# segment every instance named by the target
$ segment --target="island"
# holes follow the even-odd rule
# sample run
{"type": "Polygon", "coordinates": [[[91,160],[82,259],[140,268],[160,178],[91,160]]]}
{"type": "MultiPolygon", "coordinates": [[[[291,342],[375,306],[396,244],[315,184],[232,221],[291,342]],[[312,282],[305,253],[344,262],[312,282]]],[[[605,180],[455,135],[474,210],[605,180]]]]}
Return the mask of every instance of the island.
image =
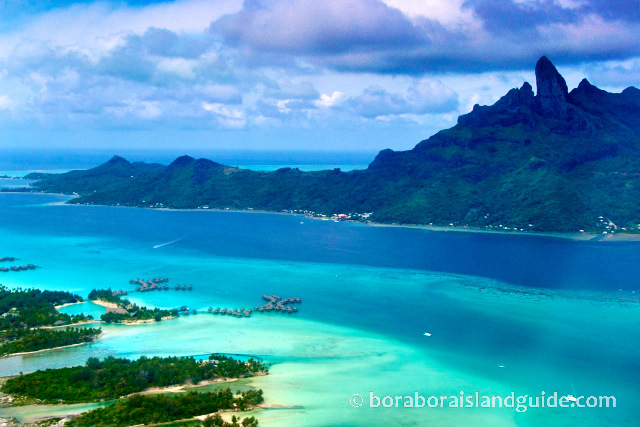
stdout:
{"type": "Polygon", "coordinates": [[[95,289],[90,292],[89,299],[95,303],[106,307],[106,313],[101,316],[101,320],[107,323],[127,323],[132,324],[166,320],[174,318],[178,316],[178,309],[172,309],[169,310],[156,308],[151,309],[143,306],[141,307],[132,303],[127,299],[122,299],[122,293],[108,289],[95,289]]]}
{"type": "Polygon", "coordinates": [[[273,172],[260,172],[224,165],[208,160],[182,156],[167,166],[130,162],[118,156],[93,169],[58,174],[26,176],[36,180],[31,191],[72,194],[76,197],[68,203],[183,209],[233,209],[295,212],[337,220],[348,218],[367,222],[462,227],[507,231],[626,233],[640,233],[640,204],[636,195],[640,184],[640,121],[640,90],[632,86],[619,93],[610,93],[593,86],[585,79],[570,93],[564,79],[547,57],[541,57],[535,67],[537,94],[528,82],[510,91],[492,106],[475,106],[471,112],[460,116],[455,126],[439,132],[407,151],[382,150],[366,169],[343,172],[339,169],[306,173],[294,168],[283,168],[273,172]]]}
{"type": "MultiPolygon", "coordinates": [[[[234,395],[229,388],[215,392],[191,392],[176,394],[182,390],[217,382],[228,381],[234,379],[268,374],[267,366],[252,358],[245,362],[222,355],[211,354],[208,359],[197,360],[192,357],[142,357],[136,360],[110,357],[103,360],[89,358],[84,366],[44,370],[9,378],[5,381],[2,391],[16,398],[29,398],[33,401],[52,404],[81,402],[114,401],[108,406],[92,410],[68,421],[71,426],[109,425],[120,426],[155,423],[191,419],[196,416],[205,416],[203,425],[239,425],[224,423],[218,412],[223,411],[242,411],[253,408],[263,402],[262,390],[248,390],[234,395]]],[[[252,416],[239,422],[244,426],[257,426],[257,421],[252,416]]]]}
{"type": "Polygon", "coordinates": [[[91,342],[99,336],[102,331],[98,328],[71,328],[63,326],[94,322],[92,317],[81,314],[71,316],[57,311],[56,306],[84,301],[81,297],[64,291],[42,291],[35,289],[20,289],[12,290],[0,285],[0,331],[0,356],[7,356],[50,349],[91,342]]]}

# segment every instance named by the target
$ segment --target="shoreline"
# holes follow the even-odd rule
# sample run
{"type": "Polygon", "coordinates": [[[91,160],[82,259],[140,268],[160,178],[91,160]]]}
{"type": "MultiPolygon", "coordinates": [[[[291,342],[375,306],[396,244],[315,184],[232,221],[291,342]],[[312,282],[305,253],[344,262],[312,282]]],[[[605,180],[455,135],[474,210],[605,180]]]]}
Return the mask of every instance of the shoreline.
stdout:
{"type": "Polygon", "coordinates": [[[61,308],[73,305],[81,304],[85,302],[86,301],[77,301],[79,302],[71,303],[67,303],[60,305],[54,306],[55,309],[58,310],[61,308]]]}
{"type": "Polygon", "coordinates": [[[74,347],[91,343],[98,339],[102,334],[102,333],[95,337],[92,341],[73,344],[69,345],[50,348],[27,352],[14,353],[0,357],[0,359],[5,359],[20,356],[35,354],[50,351],[74,347]]]}
{"type": "Polygon", "coordinates": [[[119,308],[119,306],[117,304],[113,303],[98,299],[94,300],[91,300],[91,302],[106,308],[119,308]]]}
{"type": "MultiPolygon", "coordinates": [[[[155,319],[148,319],[144,320],[138,320],[128,321],[114,322],[111,324],[122,325],[139,325],[143,324],[156,323],[155,319]]],[[[121,308],[117,304],[98,299],[96,300],[91,300],[91,302],[106,308],[121,308]]],[[[178,316],[166,316],[161,318],[161,321],[171,320],[176,318],[178,316]]],[[[102,323],[106,323],[104,321],[100,320],[98,321],[102,323]]]]}
{"type": "MultiPolygon", "coordinates": [[[[492,230],[468,226],[445,226],[412,224],[380,223],[371,221],[365,222],[347,220],[339,222],[356,223],[373,227],[395,227],[419,229],[435,232],[457,232],[525,236],[559,238],[573,241],[616,242],[640,242],[640,234],[632,233],[608,233],[607,235],[590,232],[564,232],[518,231],[492,230]]],[[[67,203],[78,196],[59,193],[33,192],[16,192],[11,193],[34,194],[45,194],[69,197],[67,201],[52,202],[46,205],[69,206],[99,206],[117,208],[144,209],[148,210],[174,212],[223,212],[269,214],[299,216],[313,220],[324,220],[319,217],[310,216],[303,213],[298,213],[257,209],[232,209],[210,208],[205,209],[193,208],[158,208],[131,206],[95,204],[73,204],[67,203]]]]}
{"type": "Polygon", "coordinates": [[[93,319],[95,320],[86,320],[78,322],[63,325],[55,326],[44,326],[40,328],[42,329],[54,329],[61,328],[78,326],[97,323],[104,323],[103,321],[98,319],[97,320],[93,319]]]}
{"type": "Polygon", "coordinates": [[[559,238],[568,240],[579,241],[640,241],[640,234],[627,233],[603,234],[598,234],[591,232],[561,232],[515,231],[493,230],[467,226],[458,227],[452,226],[440,226],[409,224],[390,224],[371,222],[365,224],[374,227],[394,227],[418,229],[435,232],[451,232],[508,235],[559,238]]]}
{"type": "MultiPolygon", "coordinates": [[[[435,232],[457,232],[525,236],[558,238],[576,241],[640,241],[640,234],[628,233],[623,233],[607,234],[605,237],[597,238],[604,235],[591,232],[547,232],[531,231],[527,232],[521,231],[492,230],[468,226],[441,226],[414,224],[392,224],[373,222],[374,221],[363,222],[348,220],[339,222],[344,222],[355,223],[373,227],[394,227],[420,229],[435,232]]],[[[56,204],[70,206],[99,206],[121,208],[144,209],[157,211],[178,212],[224,212],[266,214],[299,216],[312,220],[326,220],[321,218],[299,213],[276,211],[272,211],[257,209],[232,209],[210,208],[206,209],[190,208],[181,209],[179,208],[155,208],[145,207],[90,204],[86,205],[80,204],[71,204],[64,202],[56,202],[56,204]]]]}

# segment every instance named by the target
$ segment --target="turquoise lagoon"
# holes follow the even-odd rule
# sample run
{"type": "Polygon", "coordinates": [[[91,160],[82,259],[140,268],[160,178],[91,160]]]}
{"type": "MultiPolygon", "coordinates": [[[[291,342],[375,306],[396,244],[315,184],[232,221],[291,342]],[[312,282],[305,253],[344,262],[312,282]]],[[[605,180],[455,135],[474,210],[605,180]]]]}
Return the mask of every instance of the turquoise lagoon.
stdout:
{"type": "MultiPolygon", "coordinates": [[[[0,360],[2,375],[84,363],[89,356],[193,355],[215,352],[258,355],[272,364],[270,375],[251,380],[252,386],[263,388],[269,408],[255,412],[262,425],[437,425],[636,425],[639,414],[640,359],[636,354],[640,335],[640,288],[637,282],[640,247],[634,242],[578,242],[546,237],[443,232],[312,220],[299,216],[235,212],[171,211],[61,205],[65,197],[39,194],[0,194],[0,240],[3,254],[43,267],[35,271],[2,273],[0,283],[7,286],[67,290],[86,296],[92,288],[132,289],[129,278],[167,276],[171,284],[193,284],[193,291],[164,291],[129,295],[138,304],[168,307],[187,305],[200,313],[169,321],[135,326],[102,324],[104,335],[89,345],[0,360]],[[521,413],[512,408],[403,408],[370,407],[370,396],[456,396],[474,394],[539,396],[543,393],[616,396],[617,408],[531,408],[521,413]],[[204,314],[207,307],[250,307],[261,304],[262,293],[302,297],[298,315],[269,313],[241,319],[204,314]],[[365,398],[362,407],[352,407],[349,399],[357,393],[365,398]]],[[[102,313],[102,308],[87,304],[65,307],[66,312],[102,313]]],[[[40,409],[25,408],[21,411],[0,409],[0,416],[28,417],[40,409]]]]}

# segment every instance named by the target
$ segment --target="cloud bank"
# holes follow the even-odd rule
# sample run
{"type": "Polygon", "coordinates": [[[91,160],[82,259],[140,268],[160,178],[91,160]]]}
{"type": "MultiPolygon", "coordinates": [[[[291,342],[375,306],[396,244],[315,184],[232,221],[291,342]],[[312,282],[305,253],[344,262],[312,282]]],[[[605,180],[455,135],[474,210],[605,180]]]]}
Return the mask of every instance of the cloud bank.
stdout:
{"type": "Polygon", "coordinates": [[[0,124],[6,128],[43,126],[47,128],[83,129],[245,129],[303,129],[342,126],[355,128],[367,123],[385,123],[389,126],[439,126],[451,122],[478,100],[492,101],[491,94],[499,95],[520,84],[523,71],[530,72],[540,55],[548,55],[555,64],[586,73],[594,83],[614,88],[640,84],[640,8],[633,2],[612,3],[601,0],[202,0],[103,2],[66,2],[47,1],[21,8],[16,1],[0,2],[0,124]]]}

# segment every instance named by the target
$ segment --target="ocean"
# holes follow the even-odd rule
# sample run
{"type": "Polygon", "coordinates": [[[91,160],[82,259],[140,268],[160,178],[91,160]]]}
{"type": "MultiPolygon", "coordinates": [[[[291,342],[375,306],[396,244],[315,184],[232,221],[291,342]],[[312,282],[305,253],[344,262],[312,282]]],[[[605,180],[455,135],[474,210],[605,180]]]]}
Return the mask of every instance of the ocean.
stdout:
{"type": "Polygon", "coordinates": [[[3,156],[0,156],[0,175],[23,176],[24,171],[34,171],[57,172],[94,167],[106,162],[116,154],[132,162],[158,163],[167,165],[177,158],[185,154],[197,158],[206,158],[222,164],[256,170],[272,171],[282,167],[296,167],[305,171],[312,171],[339,168],[344,171],[367,168],[378,152],[368,151],[290,151],[267,150],[261,151],[233,150],[167,150],[105,149],[84,150],[52,148],[46,148],[36,151],[15,149],[3,150],[3,156]]]}
{"type": "MultiPolygon", "coordinates": [[[[0,273],[0,283],[6,286],[72,291],[86,297],[92,288],[133,289],[129,278],[169,277],[170,290],[128,295],[137,304],[170,308],[185,305],[199,313],[149,325],[103,325],[104,336],[89,345],[0,360],[2,376],[83,363],[90,356],[195,355],[211,352],[253,354],[272,364],[270,375],[251,380],[251,386],[263,388],[269,408],[253,413],[263,426],[392,425],[494,425],[498,426],[571,425],[637,425],[640,372],[637,344],[640,340],[639,242],[574,241],[551,237],[432,231],[414,228],[376,227],[353,223],[315,220],[293,215],[241,212],[150,210],[132,208],[64,205],[65,196],[37,194],[0,194],[0,254],[42,267],[34,271],[0,273]],[[616,408],[468,408],[404,407],[405,396],[467,396],[476,394],[491,396],[553,396],[616,396],[616,408]],[[242,319],[206,314],[207,307],[252,307],[262,304],[262,293],[301,297],[298,314],[260,313],[242,319]],[[193,291],[173,291],[176,283],[193,285],[193,291]]],[[[28,420],[42,408],[0,409],[0,415],[28,420]]],[[[68,312],[102,313],[103,308],[90,303],[63,308],[68,312]]]]}

